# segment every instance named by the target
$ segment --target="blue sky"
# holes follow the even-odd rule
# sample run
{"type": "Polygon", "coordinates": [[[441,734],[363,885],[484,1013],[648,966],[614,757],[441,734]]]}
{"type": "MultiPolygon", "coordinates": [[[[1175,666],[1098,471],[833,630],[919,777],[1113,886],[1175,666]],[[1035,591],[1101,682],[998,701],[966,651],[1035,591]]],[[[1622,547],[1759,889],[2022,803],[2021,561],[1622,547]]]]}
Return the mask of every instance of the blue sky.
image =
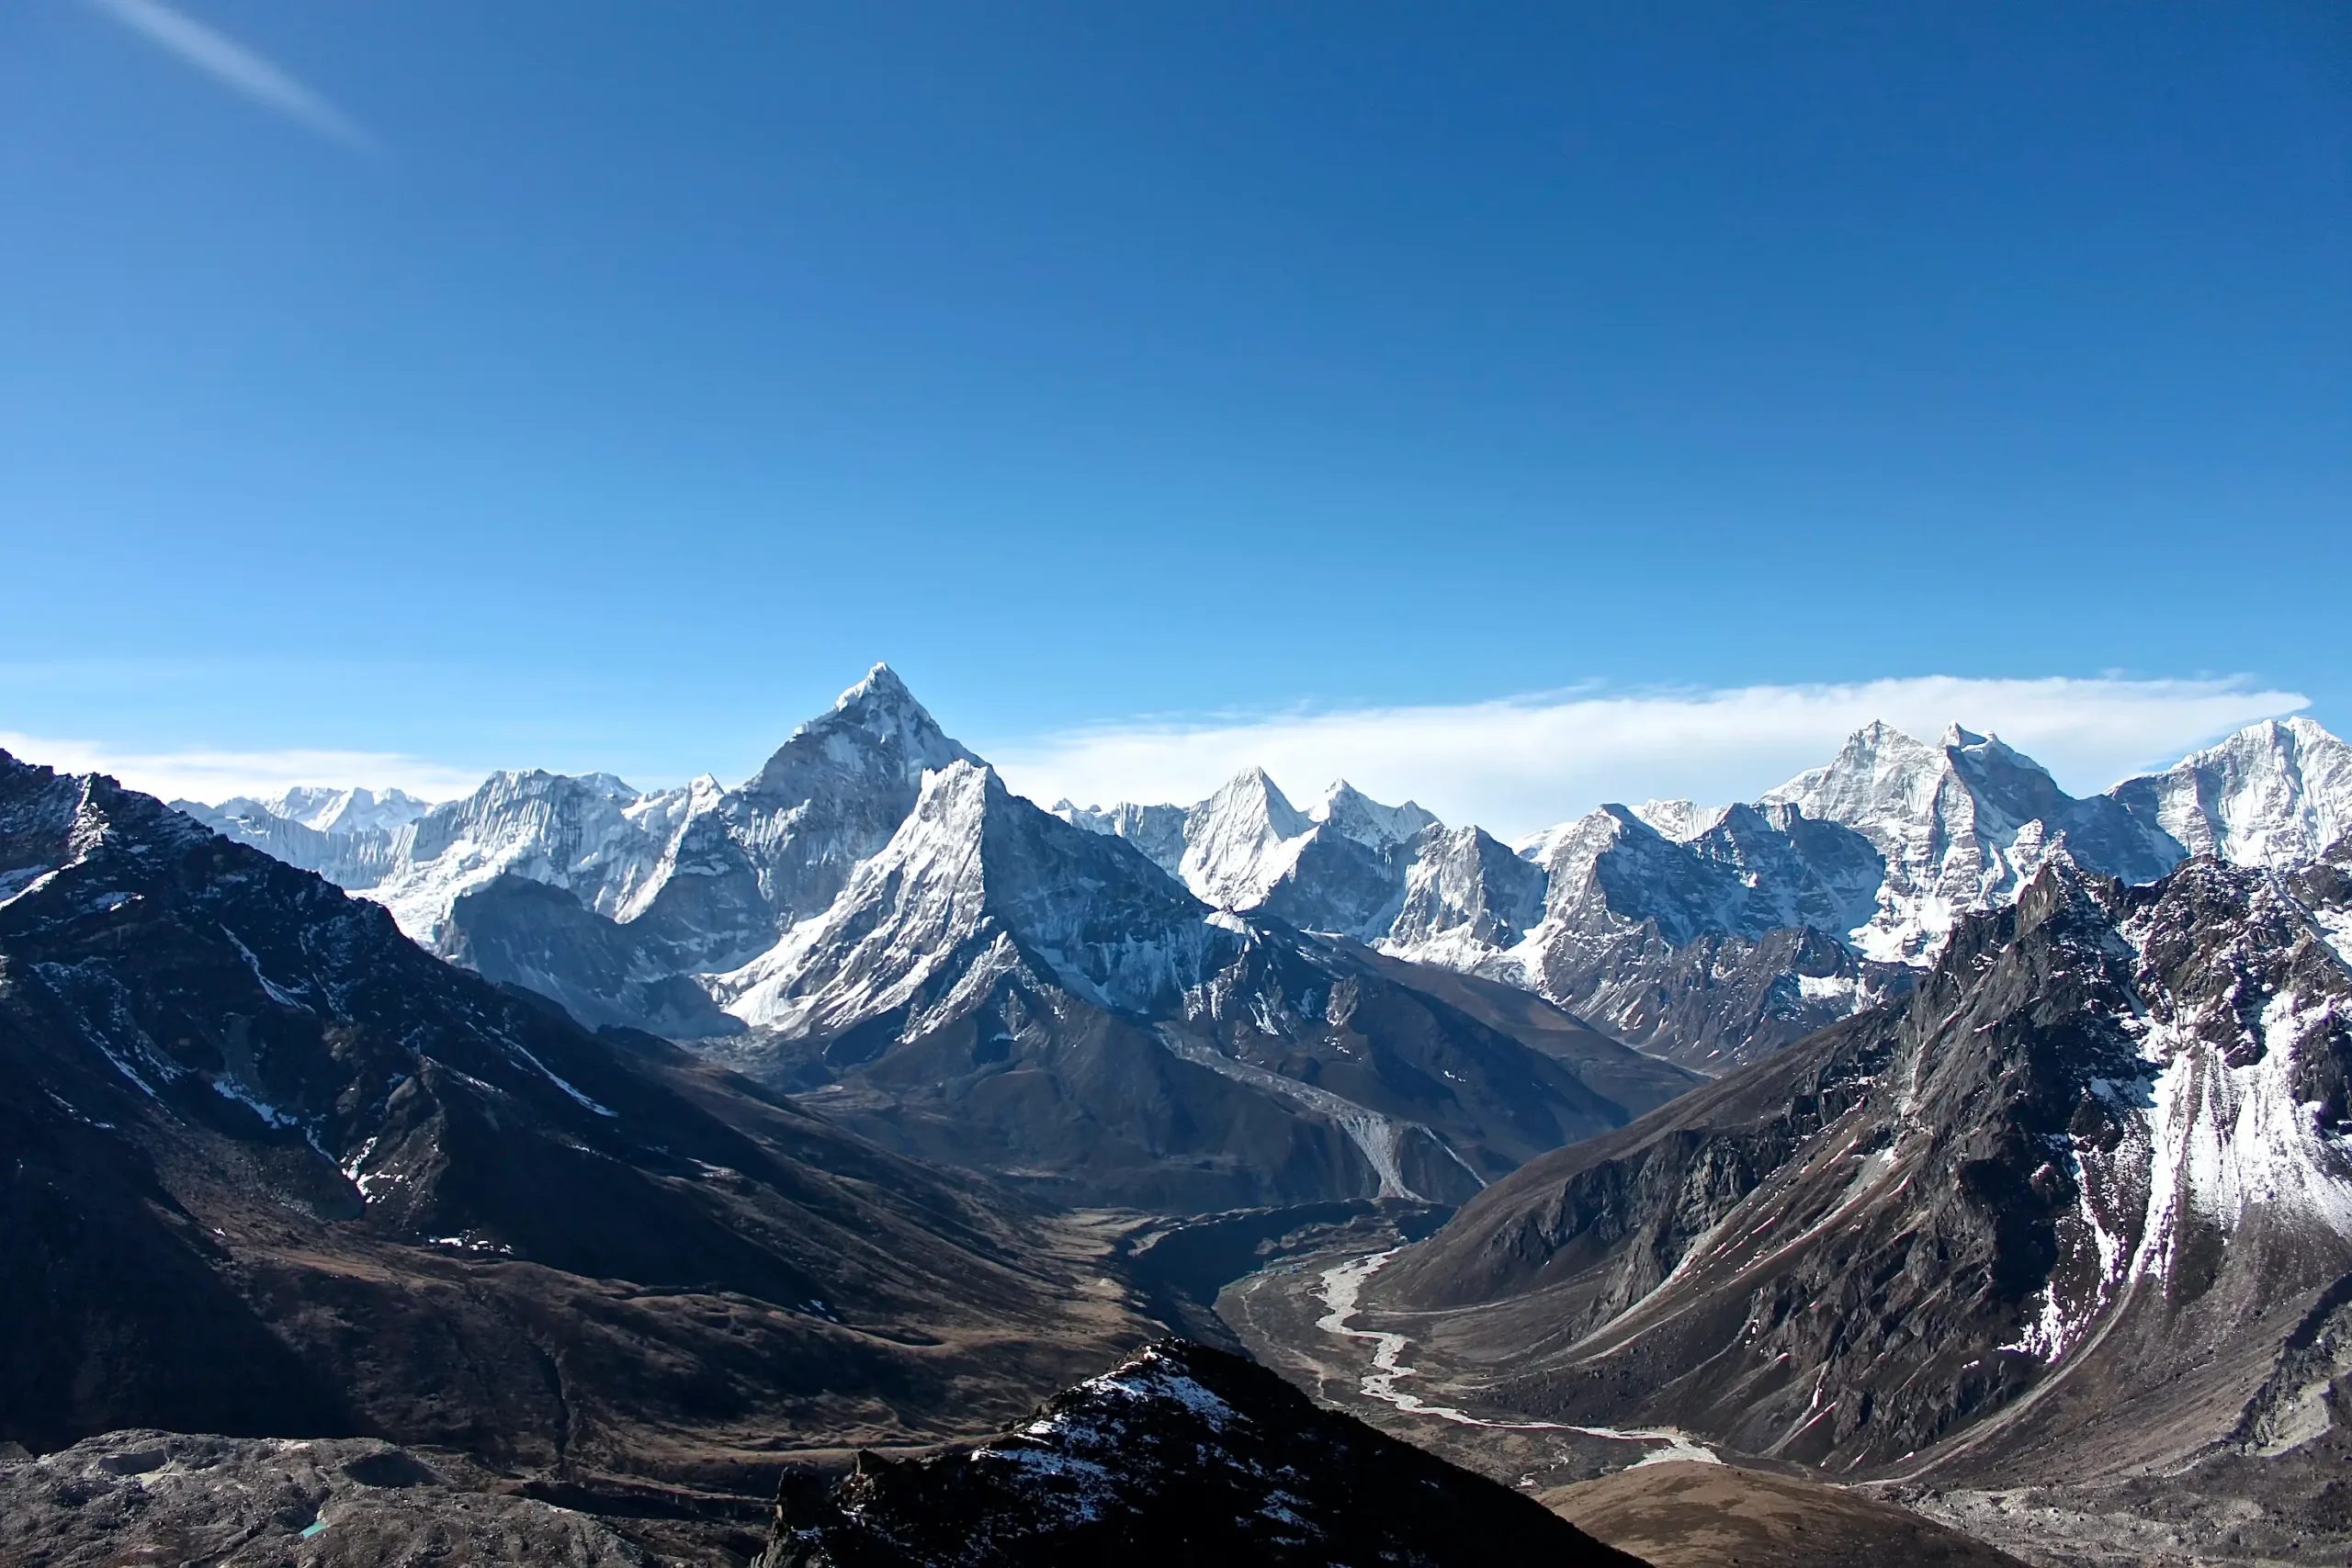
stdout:
{"type": "MultiPolygon", "coordinates": [[[[959,736],[1034,764],[1088,737],[1484,704],[1565,690],[1639,703],[1935,676],[2010,683],[2065,678],[2084,725],[2128,710],[2108,749],[2059,759],[2077,786],[2295,700],[2339,731],[2352,726],[2345,618],[2352,483],[2352,15],[2331,4],[1974,5],[905,6],[434,0],[40,0],[0,12],[0,524],[12,589],[0,641],[0,732],[64,752],[438,778],[504,764],[735,777],[876,659],[890,660],[959,736]]],[[[1979,728],[2006,723],[2017,684],[1940,688],[1979,728]]],[[[2061,752],[2076,717],[2035,708],[2061,752]]]]}

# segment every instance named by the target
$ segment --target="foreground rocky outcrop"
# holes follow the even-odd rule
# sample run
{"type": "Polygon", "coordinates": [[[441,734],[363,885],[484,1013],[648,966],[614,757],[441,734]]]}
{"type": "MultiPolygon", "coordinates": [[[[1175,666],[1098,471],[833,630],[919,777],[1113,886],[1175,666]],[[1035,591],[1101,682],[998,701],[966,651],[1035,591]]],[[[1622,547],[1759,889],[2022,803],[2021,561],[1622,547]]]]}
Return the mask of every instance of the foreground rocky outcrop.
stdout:
{"type": "Polygon", "coordinates": [[[1444,1565],[1539,1562],[1559,1568],[1634,1566],[1639,1560],[1599,1543],[1527,1497],[1316,1404],[1273,1374],[1234,1355],[1170,1339],[1046,1402],[1027,1423],[980,1444],[898,1461],[863,1454],[851,1476],[830,1489],[812,1472],[787,1475],[763,1568],[1053,1568],[1057,1565],[1252,1563],[1444,1565]]]}

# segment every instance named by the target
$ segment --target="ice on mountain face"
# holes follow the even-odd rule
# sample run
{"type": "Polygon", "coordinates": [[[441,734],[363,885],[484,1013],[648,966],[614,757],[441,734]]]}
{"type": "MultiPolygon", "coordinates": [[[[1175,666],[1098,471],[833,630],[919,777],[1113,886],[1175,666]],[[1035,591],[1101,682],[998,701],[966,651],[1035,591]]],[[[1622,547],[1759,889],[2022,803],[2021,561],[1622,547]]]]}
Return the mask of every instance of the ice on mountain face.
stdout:
{"type": "Polygon", "coordinates": [[[1849,738],[1835,761],[1765,795],[1763,805],[1793,805],[1812,818],[1846,826],[1866,838],[1885,860],[1885,874],[1872,914],[1842,935],[1867,959],[1914,964],[1927,961],[1962,913],[2007,905],[2046,860],[2062,849],[2088,868],[2141,881],[2163,873],[2178,856],[2143,833],[2110,799],[2068,797],[2041,766],[1998,740],[1952,725],[1939,746],[1929,746],[1883,723],[1873,723],[1849,738]]]}
{"type": "Polygon", "coordinates": [[[1187,809],[1177,806],[1121,803],[1106,810],[1091,807],[1079,807],[1065,800],[1053,807],[1053,815],[1091,832],[1125,839],[1171,876],[1182,879],[1187,809]]]}
{"type": "Polygon", "coordinates": [[[877,662],[862,681],[840,695],[831,712],[803,726],[741,790],[746,795],[807,801],[814,797],[816,786],[847,781],[916,788],[924,774],[959,761],[979,764],[979,759],[947,737],[894,671],[877,662]]]}
{"type": "Polygon", "coordinates": [[[923,777],[919,801],[887,846],[859,868],[825,913],[793,929],[770,951],[741,968],[706,982],[722,1007],[747,1022],[794,1032],[834,1031],[906,1009],[905,1038],[961,1011],[972,995],[1036,957],[1051,972],[1040,977],[1100,1005],[1134,1010],[1196,986],[1237,946],[1233,933],[1212,921],[1210,912],[1132,850],[1061,820],[1007,793],[990,769],[962,761],[923,777]]]}
{"type": "Polygon", "coordinates": [[[1365,929],[1375,915],[1392,916],[1403,891],[1402,858],[1423,832],[1441,824],[1415,803],[1386,807],[1340,780],[1311,810],[1301,812],[1261,768],[1244,770],[1210,797],[1190,807],[1121,804],[1106,809],[1058,802],[1053,815],[1090,831],[1124,838],[1205,901],[1223,909],[1255,909],[1281,904],[1283,917],[1303,927],[1374,939],[1386,928],[1365,929]]]}
{"type": "Polygon", "coordinates": [[[1544,871],[1474,826],[1454,829],[1432,828],[1419,836],[1397,913],[1377,946],[1395,956],[1464,970],[1476,969],[1510,947],[1542,917],[1545,879],[1544,871]]]}
{"type": "Polygon", "coordinates": [[[1665,838],[1679,842],[1688,842],[1719,823],[1728,808],[1702,807],[1688,799],[1648,800],[1631,808],[1633,814],[1665,838]]]}
{"type": "Polygon", "coordinates": [[[2157,828],[2190,854],[2211,854],[2234,863],[2284,867],[2312,861],[2352,828],[2352,748],[2308,718],[2293,717],[2254,725],[2158,773],[2128,781],[2109,792],[2134,818],[2157,828]]]}
{"type": "Polygon", "coordinates": [[[1295,859],[1300,842],[1317,825],[1294,807],[1261,768],[1246,770],[1186,814],[1186,849],[1181,863],[1182,879],[1199,897],[1217,908],[1245,909],[1256,906],[1295,859]]]}
{"type": "Polygon", "coordinates": [[[1340,779],[1330,786],[1322,801],[1308,813],[1309,819],[1376,851],[1387,851],[1411,840],[1427,829],[1441,825],[1435,816],[1410,800],[1396,807],[1379,804],[1340,779]]]}
{"type": "Polygon", "coordinates": [[[458,897],[506,874],[571,890],[587,907],[610,917],[638,883],[654,872],[660,849],[627,813],[640,798],[611,775],[566,776],[536,772],[495,773],[470,796],[435,807],[410,827],[401,863],[373,886],[353,890],[387,906],[405,933],[429,947],[439,941],[458,897]]]}
{"type": "Polygon", "coordinates": [[[431,804],[394,788],[379,795],[368,789],[297,785],[270,799],[254,803],[278,817],[326,834],[345,835],[375,831],[389,833],[413,821],[429,810],[431,804]]]}

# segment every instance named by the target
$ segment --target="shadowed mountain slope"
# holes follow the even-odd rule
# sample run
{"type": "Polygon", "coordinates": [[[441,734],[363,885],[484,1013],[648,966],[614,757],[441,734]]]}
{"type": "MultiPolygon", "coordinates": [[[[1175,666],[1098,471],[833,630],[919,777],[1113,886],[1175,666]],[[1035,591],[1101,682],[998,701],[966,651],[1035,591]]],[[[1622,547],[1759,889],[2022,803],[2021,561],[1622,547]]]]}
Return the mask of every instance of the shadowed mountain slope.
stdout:
{"type": "Polygon", "coordinates": [[[65,777],[0,756],[0,1246],[41,1288],[0,1292],[0,1437],[40,1449],[126,1426],[248,1434],[369,1435],[467,1450],[503,1465],[739,1483],[779,1447],[942,1436],[1001,1417],[1144,1327],[1049,1220],[979,1185],[902,1160],[645,1034],[591,1035],[546,1003],[503,992],[420,951],[374,906],[97,777],[65,777]]]}

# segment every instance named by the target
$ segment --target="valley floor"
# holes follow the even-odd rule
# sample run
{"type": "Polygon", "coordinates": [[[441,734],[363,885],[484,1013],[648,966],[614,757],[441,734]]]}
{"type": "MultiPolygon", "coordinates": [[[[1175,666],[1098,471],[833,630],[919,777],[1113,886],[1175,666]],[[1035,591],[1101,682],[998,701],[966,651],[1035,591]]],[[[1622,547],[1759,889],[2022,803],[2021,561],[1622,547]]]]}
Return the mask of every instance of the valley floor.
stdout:
{"type": "Polygon", "coordinates": [[[1216,1314],[1255,1357],[1336,1407],[1471,1470],[1534,1493],[1589,1530],[1663,1564],[1839,1562],[1827,1537],[1871,1541],[1917,1564],[2021,1562],[2046,1568],[2312,1568],[2352,1562],[2352,1482],[2326,1472],[2345,1461],[2316,1453],[2290,1475],[2268,1465],[2237,1471],[2217,1461],[2181,1475],[2001,1490],[1910,1485],[1829,1486],[1803,1467],[1732,1452],[1674,1431],[1623,1432],[1538,1420],[1484,1400],[1477,1384],[1411,1338],[1410,1314],[1356,1313],[1353,1292],[1404,1237],[1358,1229],[1328,1246],[1285,1258],[1229,1284],[1216,1296],[1216,1314]],[[1744,1472],[1673,1506],[1665,1495],[1693,1490],[1694,1458],[1744,1472]],[[1657,1529],[1689,1538],[1660,1556],[1657,1529]],[[1632,1483],[1635,1469],[1656,1470],[1649,1487],[1632,1483]],[[1778,1537],[1754,1518],[1778,1519],[1778,1537]]]}

